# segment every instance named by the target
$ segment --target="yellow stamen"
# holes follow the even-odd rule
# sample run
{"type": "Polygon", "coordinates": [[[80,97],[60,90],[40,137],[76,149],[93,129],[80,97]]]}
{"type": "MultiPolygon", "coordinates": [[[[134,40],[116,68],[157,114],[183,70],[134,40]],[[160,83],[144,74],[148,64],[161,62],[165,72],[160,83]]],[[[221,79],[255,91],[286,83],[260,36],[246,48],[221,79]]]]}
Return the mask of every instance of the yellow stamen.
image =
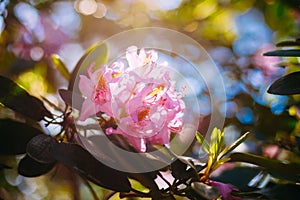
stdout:
{"type": "Polygon", "coordinates": [[[164,90],[165,86],[163,85],[159,85],[158,87],[154,88],[152,92],[148,93],[147,97],[148,96],[153,97],[157,95],[164,90]]]}
{"type": "Polygon", "coordinates": [[[100,73],[99,75],[99,79],[97,87],[99,89],[104,89],[105,90],[107,88],[106,83],[106,81],[103,75],[103,73],[100,73]]]}

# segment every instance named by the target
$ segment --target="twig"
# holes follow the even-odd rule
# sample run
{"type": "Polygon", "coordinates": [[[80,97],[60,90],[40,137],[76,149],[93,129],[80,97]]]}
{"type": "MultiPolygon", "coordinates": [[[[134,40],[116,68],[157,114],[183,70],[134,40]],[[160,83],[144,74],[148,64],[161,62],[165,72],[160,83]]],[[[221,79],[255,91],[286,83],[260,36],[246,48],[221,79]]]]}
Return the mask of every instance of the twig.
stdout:
{"type": "Polygon", "coordinates": [[[95,200],[100,200],[97,195],[95,191],[91,185],[85,178],[81,177],[83,181],[90,191],[94,199],[95,200]]]}

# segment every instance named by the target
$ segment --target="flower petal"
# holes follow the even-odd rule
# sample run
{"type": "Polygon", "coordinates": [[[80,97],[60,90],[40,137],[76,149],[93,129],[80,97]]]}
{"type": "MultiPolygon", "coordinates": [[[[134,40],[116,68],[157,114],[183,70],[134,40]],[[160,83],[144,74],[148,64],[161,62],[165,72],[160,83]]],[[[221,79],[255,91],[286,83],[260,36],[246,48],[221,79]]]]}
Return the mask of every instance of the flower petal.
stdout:
{"type": "Polygon", "coordinates": [[[133,69],[138,67],[142,66],[141,63],[139,56],[137,54],[137,47],[135,46],[130,46],[132,47],[128,47],[126,53],[126,58],[128,62],[129,66],[129,68],[133,69]]]}
{"type": "Polygon", "coordinates": [[[82,75],[80,75],[79,85],[79,89],[84,96],[88,98],[90,98],[93,92],[93,84],[86,76],[82,75]]]}
{"type": "Polygon", "coordinates": [[[84,121],[90,116],[97,113],[98,111],[96,110],[96,106],[91,100],[87,99],[83,102],[80,114],[79,121],[84,121]]]}
{"type": "Polygon", "coordinates": [[[128,142],[141,152],[146,152],[146,143],[145,139],[141,138],[137,138],[133,137],[127,135],[126,137],[127,137],[128,142]]]}

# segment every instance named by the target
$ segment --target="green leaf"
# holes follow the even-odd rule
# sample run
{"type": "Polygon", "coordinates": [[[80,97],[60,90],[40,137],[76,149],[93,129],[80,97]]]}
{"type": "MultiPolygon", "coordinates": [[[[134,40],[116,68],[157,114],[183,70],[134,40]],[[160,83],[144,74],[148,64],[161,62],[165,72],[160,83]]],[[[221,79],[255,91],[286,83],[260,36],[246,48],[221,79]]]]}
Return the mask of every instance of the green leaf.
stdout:
{"type": "Polygon", "coordinates": [[[197,131],[196,134],[196,139],[197,139],[199,143],[202,147],[205,152],[209,154],[210,153],[210,149],[209,145],[203,136],[197,131]]]}
{"type": "Polygon", "coordinates": [[[218,140],[218,150],[217,154],[219,155],[222,149],[224,144],[223,145],[224,139],[224,131],[220,131],[219,137],[218,140]]]}
{"type": "Polygon", "coordinates": [[[268,93],[275,94],[283,95],[287,95],[300,94],[300,72],[296,72],[289,74],[277,80],[273,83],[272,84],[268,90],[268,93]]]}
{"type": "Polygon", "coordinates": [[[55,162],[55,160],[50,152],[52,147],[52,144],[56,142],[56,140],[52,137],[48,135],[42,134],[41,134],[34,137],[28,142],[26,150],[27,154],[33,159],[41,163],[47,164],[55,162]]]}
{"type": "Polygon", "coordinates": [[[56,69],[63,75],[66,80],[70,80],[70,74],[67,68],[59,56],[60,55],[54,54],[51,55],[52,62],[56,69]]]}
{"type": "Polygon", "coordinates": [[[236,162],[244,162],[254,164],[262,167],[272,175],[278,178],[294,181],[300,181],[300,164],[298,163],[288,162],[284,162],[277,160],[271,159],[256,155],[245,153],[234,153],[230,155],[231,161],[236,162]]]}
{"type": "MultiPolygon", "coordinates": [[[[263,199],[300,199],[300,186],[295,184],[278,184],[271,186],[255,192],[260,194],[264,196],[265,198],[263,199]]],[[[258,199],[262,199],[261,197],[259,198],[255,198],[258,199]]]]}
{"type": "Polygon", "coordinates": [[[46,116],[51,118],[52,114],[46,109],[42,102],[42,101],[35,97],[28,94],[24,89],[14,82],[6,77],[0,76],[0,103],[1,103],[5,106],[25,116],[37,121],[41,120],[46,116]]]}
{"type": "Polygon", "coordinates": [[[38,135],[43,134],[41,131],[26,124],[8,119],[4,119],[0,120],[0,134],[1,138],[0,143],[0,154],[5,155],[11,155],[22,154],[26,152],[26,147],[28,142],[34,137],[38,135]]]}
{"type": "Polygon", "coordinates": [[[54,167],[56,163],[55,162],[51,163],[46,163],[48,164],[38,162],[27,155],[19,162],[18,169],[18,173],[23,176],[30,177],[37,177],[43,175],[47,173],[54,167]]]}
{"type": "Polygon", "coordinates": [[[76,144],[66,143],[54,143],[52,149],[51,147],[51,152],[54,158],[59,162],[96,184],[105,188],[121,192],[130,192],[131,186],[126,173],[118,171],[105,165],[92,156],[89,152],[80,146],[76,144]]]}
{"type": "Polygon", "coordinates": [[[288,57],[300,57],[300,50],[295,49],[292,49],[288,50],[277,50],[269,52],[262,54],[265,56],[273,56],[288,57]]]}
{"type": "Polygon", "coordinates": [[[219,159],[220,159],[224,156],[231,152],[242,143],[246,140],[250,133],[251,132],[247,132],[240,137],[232,144],[228,147],[225,148],[219,155],[219,159]]]}

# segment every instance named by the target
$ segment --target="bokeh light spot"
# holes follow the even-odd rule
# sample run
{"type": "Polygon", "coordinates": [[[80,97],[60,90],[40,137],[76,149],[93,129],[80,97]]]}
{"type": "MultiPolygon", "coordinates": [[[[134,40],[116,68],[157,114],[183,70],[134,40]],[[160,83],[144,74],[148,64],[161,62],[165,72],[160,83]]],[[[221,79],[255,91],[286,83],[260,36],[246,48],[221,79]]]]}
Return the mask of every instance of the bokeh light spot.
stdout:
{"type": "Polygon", "coordinates": [[[244,107],[240,109],[236,114],[237,119],[243,124],[250,124],[254,122],[254,115],[252,109],[248,107],[244,107]]]}
{"type": "Polygon", "coordinates": [[[193,14],[194,18],[198,20],[207,18],[210,15],[216,10],[217,6],[217,1],[215,0],[206,0],[204,1],[203,1],[196,6],[193,12],[193,14]]]}
{"type": "Polygon", "coordinates": [[[44,54],[44,50],[40,47],[36,47],[38,46],[31,48],[30,51],[30,56],[32,60],[37,61],[41,60],[43,58],[44,54]]]}
{"type": "Polygon", "coordinates": [[[40,18],[38,12],[35,8],[28,4],[24,3],[19,3],[14,7],[14,11],[15,15],[21,23],[29,29],[32,30],[39,24],[40,18]]]}
{"type": "Polygon", "coordinates": [[[93,0],[83,0],[79,1],[77,5],[78,5],[78,11],[83,14],[86,15],[91,15],[95,13],[97,9],[97,3],[93,0]]]}
{"type": "Polygon", "coordinates": [[[184,30],[187,32],[191,32],[195,31],[198,27],[198,22],[194,21],[190,23],[184,27],[184,30]]]}
{"type": "Polygon", "coordinates": [[[101,18],[105,16],[107,11],[107,10],[106,6],[102,3],[97,3],[97,8],[93,15],[93,16],[97,18],[101,18]]]}

